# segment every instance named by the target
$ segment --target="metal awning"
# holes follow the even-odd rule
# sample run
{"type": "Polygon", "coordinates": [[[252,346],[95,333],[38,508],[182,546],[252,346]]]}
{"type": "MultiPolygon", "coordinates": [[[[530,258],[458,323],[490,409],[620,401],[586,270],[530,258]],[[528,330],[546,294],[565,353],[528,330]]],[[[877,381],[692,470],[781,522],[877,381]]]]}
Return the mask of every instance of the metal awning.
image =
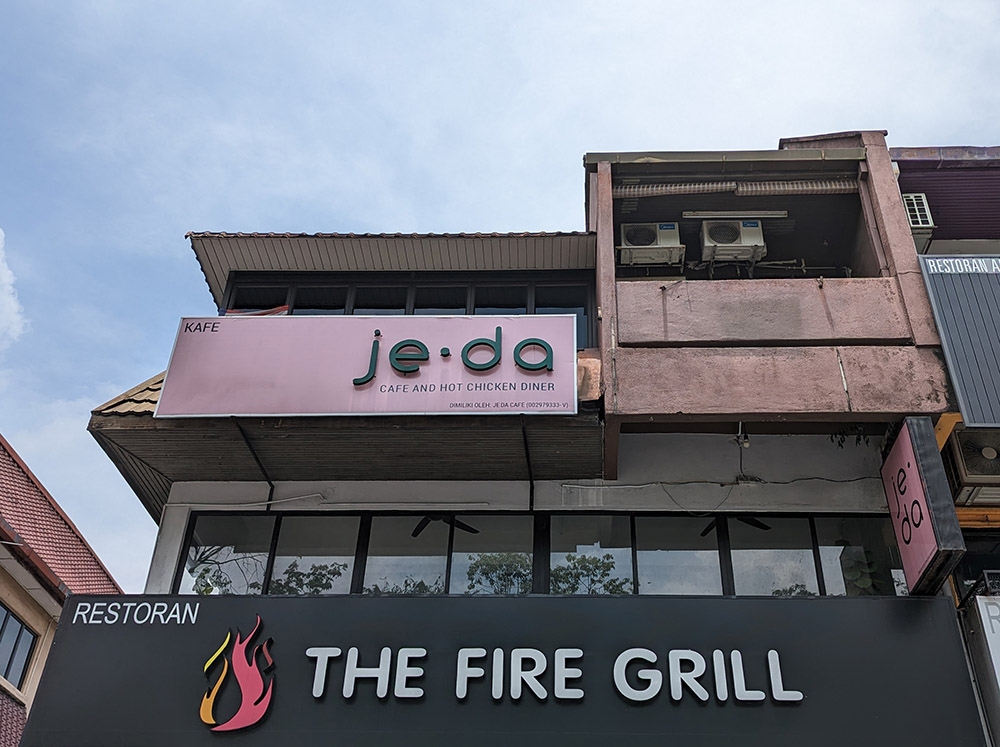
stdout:
{"type": "Polygon", "coordinates": [[[217,305],[221,305],[229,273],[239,271],[310,271],[333,272],[551,270],[592,269],[596,260],[596,235],[582,232],[463,234],[304,234],[191,232],[187,234],[217,305]]]}

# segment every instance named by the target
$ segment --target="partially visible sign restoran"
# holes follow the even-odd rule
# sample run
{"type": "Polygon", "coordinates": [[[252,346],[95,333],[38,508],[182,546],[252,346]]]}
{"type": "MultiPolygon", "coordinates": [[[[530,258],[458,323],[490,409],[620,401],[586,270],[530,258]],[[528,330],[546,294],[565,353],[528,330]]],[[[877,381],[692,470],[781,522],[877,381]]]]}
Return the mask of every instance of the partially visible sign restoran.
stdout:
{"type": "Polygon", "coordinates": [[[182,318],[155,417],[458,414],[577,413],[576,318],[571,315],[474,317],[337,317],[311,316],[182,318]]]}

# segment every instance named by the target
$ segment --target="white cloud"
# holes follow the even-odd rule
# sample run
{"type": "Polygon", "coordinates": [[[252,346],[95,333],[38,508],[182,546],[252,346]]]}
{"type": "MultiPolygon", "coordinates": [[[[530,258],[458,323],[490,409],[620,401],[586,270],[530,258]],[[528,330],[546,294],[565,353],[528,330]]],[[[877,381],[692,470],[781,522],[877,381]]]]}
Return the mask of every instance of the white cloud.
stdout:
{"type": "Polygon", "coordinates": [[[0,351],[5,348],[20,337],[27,327],[27,323],[14,286],[15,277],[6,262],[5,253],[5,234],[0,228],[0,351]]]}

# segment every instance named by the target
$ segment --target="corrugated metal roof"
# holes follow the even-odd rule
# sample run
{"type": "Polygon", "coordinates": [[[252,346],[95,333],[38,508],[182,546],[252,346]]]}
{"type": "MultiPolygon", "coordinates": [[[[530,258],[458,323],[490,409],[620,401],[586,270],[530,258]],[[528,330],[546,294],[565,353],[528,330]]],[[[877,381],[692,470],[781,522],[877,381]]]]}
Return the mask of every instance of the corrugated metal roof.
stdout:
{"type": "Polygon", "coordinates": [[[832,148],[806,148],[752,151],[692,151],[608,152],[588,153],[584,155],[584,166],[592,166],[601,161],[607,161],[613,164],[660,165],[669,166],[685,164],[709,165],[738,164],[742,167],[752,164],[757,166],[779,169],[790,166],[797,168],[815,166],[823,162],[841,164],[859,161],[865,159],[865,149],[861,147],[836,147],[832,148]]]}
{"type": "Polygon", "coordinates": [[[229,272],[240,271],[456,271],[590,269],[596,265],[596,234],[580,232],[416,234],[352,234],[235,233],[191,232],[187,234],[217,305],[221,305],[229,272]]]}
{"type": "Polygon", "coordinates": [[[12,536],[7,540],[16,544],[6,545],[57,595],[63,597],[67,591],[78,594],[119,594],[122,590],[73,524],[4,438],[0,434],[0,520],[4,534],[12,536]]]}

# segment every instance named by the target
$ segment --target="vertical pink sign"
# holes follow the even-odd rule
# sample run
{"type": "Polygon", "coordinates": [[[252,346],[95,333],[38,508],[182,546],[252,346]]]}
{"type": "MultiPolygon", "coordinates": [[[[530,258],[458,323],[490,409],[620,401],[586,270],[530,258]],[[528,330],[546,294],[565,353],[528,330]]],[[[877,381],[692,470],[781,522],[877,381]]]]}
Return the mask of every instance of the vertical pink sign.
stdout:
{"type": "Polygon", "coordinates": [[[908,424],[904,421],[902,428],[881,470],[881,474],[908,588],[912,592],[938,550],[937,539],[933,528],[908,424]]]}

